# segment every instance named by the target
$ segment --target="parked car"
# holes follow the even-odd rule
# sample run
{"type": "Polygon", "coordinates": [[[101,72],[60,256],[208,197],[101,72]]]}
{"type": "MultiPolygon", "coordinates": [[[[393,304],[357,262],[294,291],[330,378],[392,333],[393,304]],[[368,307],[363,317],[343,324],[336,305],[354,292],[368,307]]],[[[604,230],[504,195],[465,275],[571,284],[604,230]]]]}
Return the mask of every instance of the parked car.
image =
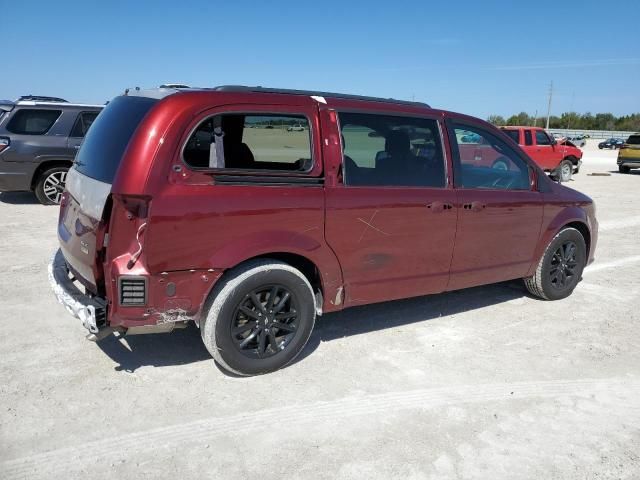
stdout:
{"type": "Polygon", "coordinates": [[[518,126],[506,126],[501,128],[508,135],[545,171],[550,173],[553,178],[565,182],[570,180],[573,173],[578,173],[582,162],[582,151],[573,145],[567,144],[566,139],[558,140],[548,133],[542,128],[538,127],[518,126]]]}
{"type": "Polygon", "coordinates": [[[610,138],[598,144],[598,149],[605,149],[603,148],[614,149],[618,149],[624,144],[624,140],[619,138],[610,138]]]}
{"type": "Polygon", "coordinates": [[[39,97],[35,100],[4,101],[0,102],[0,191],[33,191],[41,204],[59,204],[64,188],[67,172],[86,133],[103,106],[93,105],[73,104],[54,97],[39,97]]]}
{"type": "Polygon", "coordinates": [[[578,136],[571,136],[567,137],[567,140],[572,143],[574,147],[582,148],[587,145],[586,144],[586,139],[585,137],[581,135],[576,135],[578,136]]]}
{"type": "Polygon", "coordinates": [[[240,375],[267,373],[287,365],[300,353],[312,332],[316,315],[356,306],[522,278],[530,294],[551,301],[569,296],[580,280],[583,268],[594,259],[598,227],[591,198],[550,180],[538,166],[500,130],[477,118],[430,108],[427,104],[328,93],[232,86],[204,90],[138,91],[113,99],[94,122],[69,173],[60,209],[58,232],[60,247],[49,267],[50,282],[58,299],[99,339],[116,330],[129,334],[166,331],[195,321],[208,350],[222,368],[240,375]],[[500,169],[477,164],[474,147],[458,140],[472,132],[507,165],[500,169]],[[300,124],[311,132],[294,143],[286,131],[245,130],[245,125],[267,120],[300,124]]]}
{"type": "Polygon", "coordinates": [[[620,148],[618,155],[617,162],[620,173],[629,173],[631,169],[640,168],[640,133],[637,133],[630,136],[620,148]]]}
{"type": "Polygon", "coordinates": [[[65,103],[69,103],[68,101],[62,98],[58,97],[45,96],[33,95],[27,95],[21,96],[15,102],[24,101],[50,102],[65,103]]]}
{"type": "Polygon", "coordinates": [[[305,128],[301,125],[297,124],[299,125],[288,126],[287,129],[288,132],[300,131],[300,132],[305,130],[305,128]]]}

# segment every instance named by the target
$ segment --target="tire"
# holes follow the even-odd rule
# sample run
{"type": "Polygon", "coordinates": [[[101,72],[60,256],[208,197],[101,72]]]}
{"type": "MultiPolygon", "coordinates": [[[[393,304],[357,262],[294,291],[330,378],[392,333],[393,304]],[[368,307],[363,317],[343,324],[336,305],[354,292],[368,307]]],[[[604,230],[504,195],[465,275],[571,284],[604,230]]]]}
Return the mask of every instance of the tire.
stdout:
{"type": "Polygon", "coordinates": [[[574,290],[581,278],[586,262],[586,246],[585,239],[579,231],[573,228],[565,228],[554,237],[546,248],[533,276],[524,279],[525,286],[531,294],[545,300],[558,300],[568,297],[574,290]],[[553,274],[560,269],[566,274],[570,265],[574,265],[571,269],[571,275],[566,277],[564,285],[560,283],[562,279],[553,274]],[[566,256],[564,260],[558,256],[559,252],[567,253],[572,251],[568,245],[575,246],[573,260],[568,260],[570,255],[566,256]],[[562,267],[567,264],[567,268],[562,267]]]}
{"type": "Polygon", "coordinates": [[[555,175],[561,182],[566,182],[570,181],[572,176],[573,170],[573,164],[570,160],[564,159],[559,165],[556,170],[555,175]]]}
{"type": "Polygon", "coordinates": [[[314,326],[316,312],[315,295],[307,278],[298,270],[285,263],[270,259],[263,259],[248,262],[233,269],[224,276],[211,294],[207,315],[200,327],[204,345],[221,368],[236,375],[249,376],[273,372],[291,363],[306,345],[314,326]],[[274,297],[275,308],[270,308],[270,299],[275,286],[277,292],[274,297]],[[280,307],[280,312],[271,313],[280,307]],[[232,329],[236,329],[237,333],[233,334],[232,329]]]}
{"type": "Polygon", "coordinates": [[[65,180],[69,167],[57,166],[48,169],[41,173],[37,181],[34,192],[39,202],[44,205],[56,205],[60,203],[60,198],[64,189],[65,180]]]}
{"type": "Polygon", "coordinates": [[[576,157],[572,156],[569,156],[564,159],[570,162],[571,162],[573,175],[579,172],[578,160],[576,157]]]}
{"type": "Polygon", "coordinates": [[[625,174],[631,173],[630,172],[630,168],[622,165],[619,165],[619,172],[625,174]]]}

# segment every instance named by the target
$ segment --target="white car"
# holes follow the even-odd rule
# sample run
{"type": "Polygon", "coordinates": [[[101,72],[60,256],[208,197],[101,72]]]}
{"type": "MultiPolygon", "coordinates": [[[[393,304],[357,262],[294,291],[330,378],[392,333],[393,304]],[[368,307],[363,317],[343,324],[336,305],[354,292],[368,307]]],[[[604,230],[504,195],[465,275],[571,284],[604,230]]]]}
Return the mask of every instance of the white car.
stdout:
{"type": "Polygon", "coordinates": [[[295,125],[291,126],[288,126],[287,129],[288,132],[299,131],[303,131],[306,129],[301,125],[295,125]]]}

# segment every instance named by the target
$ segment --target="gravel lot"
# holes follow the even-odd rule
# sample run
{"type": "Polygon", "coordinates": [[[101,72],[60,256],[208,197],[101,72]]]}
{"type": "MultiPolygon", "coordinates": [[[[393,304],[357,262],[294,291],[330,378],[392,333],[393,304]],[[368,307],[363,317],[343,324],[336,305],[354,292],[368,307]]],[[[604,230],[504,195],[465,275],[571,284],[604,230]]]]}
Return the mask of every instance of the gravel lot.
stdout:
{"type": "Polygon", "coordinates": [[[637,209],[640,174],[618,175],[614,151],[598,151],[589,141],[582,170],[569,185],[594,197],[601,228],[595,261],[572,296],[564,301],[546,302],[529,297],[519,281],[355,309],[322,317],[299,362],[277,373],[255,378],[233,378],[220,373],[207,353],[195,328],[159,335],[110,338],[97,345],[84,340],[85,330],[57,304],[49,289],[46,267],[56,244],[57,208],[39,206],[31,194],[0,194],[0,260],[4,273],[0,278],[0,310],[3,314],[0,340],[0,478],[200,478],[382,478],[533,478],[640,478],[640,280],[640,213],[637,209]],[[589,176],[594,172],[612,172],[610,176],[589,176]]]}

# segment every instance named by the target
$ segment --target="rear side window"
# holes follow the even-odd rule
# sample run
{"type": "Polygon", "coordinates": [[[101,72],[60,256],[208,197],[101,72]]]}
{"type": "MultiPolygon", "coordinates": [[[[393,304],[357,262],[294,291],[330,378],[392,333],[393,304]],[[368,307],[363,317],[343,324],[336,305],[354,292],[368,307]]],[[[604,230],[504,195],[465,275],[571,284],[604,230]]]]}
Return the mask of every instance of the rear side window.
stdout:
{"type": "Polygon", "coordinates": [[[311,135],[307,117],[295,115],[234,113],[217,115],[209,118],[202,122],[191,135],[184,148],[183,157],[186,164],[196,168],[228,169],[233,170],[259,170],[305,172],[310,171],[313,165],[311,151],[311,135]]]}
{"type": "Polygon", "coordinates": [[[514,140],[514,142],[518,144],[519,142],[519,130],[510,130],[506,129],[508,130],[503,130],[506,134],[514,140]]]}
{"type": "Polygon", "coordinates": [[[71,131],[70,136],[72,137],[81,138],[85,136],[89,129],[92,124],[96,118],[99,112],[83,112],[79,114],[77,119],[71,131]]]}
{"type": "Polygon", "coordinates": [[[75,167],[80,173],[105,183],[112,183],[119,164],[129,142],[139,124],[151,108],[158,100],[145,97],[138,97],[120,96],[111,101],[96,118],[86,136],[76,158],[75,167]]]}
{"type": "MultiPolygon", "coordinates": [[[[438,125],[436,120],[422,118],[353,113],[339,113],[343,152],[343,182],[350,186],[401,186],[445,187],[445,164],[438,125]]],[[[465,142],[471,143],[477,141],[479,137],[472,135],[465,138],[465,142]]]]}
{"type": "Polygon", "coordinates": [[[33,135],[42,135],[47,133],[60,116],[62,112],[61,110],[35,109],[19,109],[9,121],[6,128],[9,131],[16,134],[33,135]]]}
{"type": "Polygon", "coordinates": [[[531,130],[526,130],[524,131],[525,141],[525,146],[531,146],[533,143],[532,139],[532,135],[531,130]]]}
{"type": "Polygon", "coordinates": [[[632,145],[640,145],[640,135],[632,135],[627,139],[626,143],[632,145]]]}

